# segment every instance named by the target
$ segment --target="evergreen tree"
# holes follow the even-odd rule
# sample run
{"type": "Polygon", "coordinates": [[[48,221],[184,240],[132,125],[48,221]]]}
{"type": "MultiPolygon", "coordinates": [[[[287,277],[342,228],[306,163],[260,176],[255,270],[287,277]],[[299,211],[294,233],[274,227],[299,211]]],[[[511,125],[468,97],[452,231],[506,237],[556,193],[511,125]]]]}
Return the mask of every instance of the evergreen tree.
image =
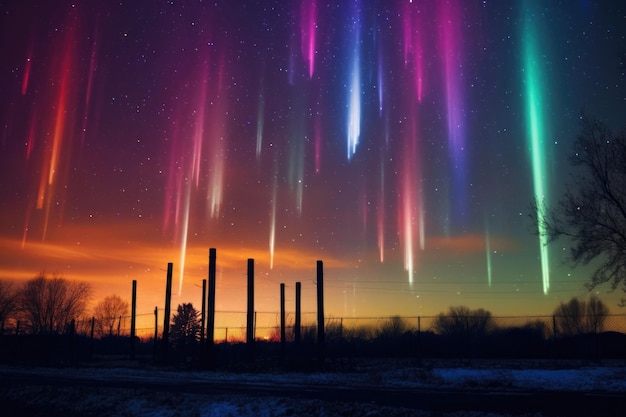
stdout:
{"type": "Polygon", "coordinates": [[[194,307],[192,303],[184,303],[178,305],[177,310],[172,319],[170,333],[171,341],[176,348],[190,346],[199,341],[201,330],[201,324],[199,318],[199,313],[194,307]]]}

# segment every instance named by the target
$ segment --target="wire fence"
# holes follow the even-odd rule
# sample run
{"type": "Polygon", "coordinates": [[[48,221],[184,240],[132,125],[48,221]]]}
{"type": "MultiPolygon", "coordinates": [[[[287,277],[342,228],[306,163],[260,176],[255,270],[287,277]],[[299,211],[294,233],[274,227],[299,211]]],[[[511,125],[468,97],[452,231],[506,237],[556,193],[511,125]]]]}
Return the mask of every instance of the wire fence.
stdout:
{"type": "MultiPolygon", "coordinates": [[[[467,321],[469,326],[478,319],[483,320],[487,317],[439,315],[435,316],[393,316],[325,317],[326,332],[337,333],[339,337],[349,339],[357,338],[370,339],[387,333],[398,334],[409,332],[425,332],[442,333],[439,321],[453,319],[459,321],[467,321]]],[[[626,314],[610,314],[602,316],[600,320],[586,315],[569,316],[549,315],[503,316],[488,316],[487,330],[492,331],[516,328],[541,328],[545,338],[553,338],[561,336],[570,336],[580,333],[616,332],[626,334],[626,314]],[[595,326],[584,324],[598,320],[595,326]]],[[[218,343],[234,343],[246,341],[247,311],[215,311],[214,340],[218,343]]],[[[109,336],[130,337],[131,315],[108,318],[106,323],[99,323],[93,316],[73,321],[74,330],[77,334],[90,335],[93,331],[95,339],[109,336]]],[[[254,335],[257,340],[279,341],[281,321],[279,312],[254,312],[254,335]]],[[[136,315],[135,334],[141,341],[161,337],[163,330],[163,310],[156,310],[150,313],[141,313],[136,315]]],[[[29,328],[13,319],[1,324],[0,335],[27,334],[29,328]]],[[[303,312],[301,316],[301,327],[306,328],[317,328],[317,312],[303,312]]],[[[293,341],[293,328],[295,324],[295,314],[285,313],[285,324],[287,341],[293,341]]]]}
{"type": "MultiPolygon", "coordinates": [[[[477,357],[597,357],[626,359],[626,315],[611,314],[600,317],[544,315],[540,316],[448,316],[444,315],[426,316],[326,317],[324,321],[325,344],[330,355],[339,356],[378,355],[398,355],[427,357],[444,356],[477,357]]],[[[77,319],[68,327],[72,334],[91,341],[88,349],[105,354],[126,354],[131,330],[131,316],[121,316],[102,323],[93,318],[77,319]]],[[[280,312],[254,312],[254,340],[261,342],[280,342],[284,330],[284,342],[291,344],[296,341],[295,314],[286,314],[282,330],[280,312]]],[[[221,345],[234,345],[246,342],[248,317],[245,311],[215,311],[214,343],[221,345]]],[[[163,311],[156,310],[150,313],[137,314],[135,318],[135,335],[139,343],[144,345],[144,352],[155,355],[157,342],[163,337],[163,311]]],[[[299,343],[311,345],[317,344],[317,314],[313,312],[301,313],[299,343]]],[[[29,336],[26,326],[14,321],[2,323],[0,336],[29,336]]],[[[202,344],[207,333],[206,324],[202,323],[203,328],[197,343],[202,344]]],[[[0,347],[5,350],[10,337],[0,337],[0,347]]]]}

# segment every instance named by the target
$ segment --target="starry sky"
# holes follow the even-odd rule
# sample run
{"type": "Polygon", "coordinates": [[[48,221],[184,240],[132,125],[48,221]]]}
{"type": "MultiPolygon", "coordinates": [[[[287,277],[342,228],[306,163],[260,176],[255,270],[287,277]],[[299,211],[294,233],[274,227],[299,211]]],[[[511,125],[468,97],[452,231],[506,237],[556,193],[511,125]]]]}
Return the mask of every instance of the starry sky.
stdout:
{"type": "MultiPolygon", "coordinates": [[[[533,197],[552,205],[571,177],[567,157],[580,126],[581,111],[598,118],[617,130],[623,128],[626,88],[622,61],[626,48],[626,5],[619,1],[305,0],[281,1],[23,1],[0,2],[0,278],[22,282],[43,272],[92,283],[95,302],[114,292],[130,299],[131,281],[138,280],[138,313],[163,307],[167,262],[174,263],[173,301],[200,304],[202,280],[207,277],[209,247],[217,249],[217,310],[245,311],[247,258],[255,259],[256,307],[259,311],[279,311],[279,283],[286,283],[288,303],[293,303],[295,281],[302,281],[303,311],[315,311],[316,260],[323,260],[327,314],[335,316],[434,315],[455,304],[488,309],[495,315],[550,314],[559,302],[588,295],[583,286],[591,270],[564,265],[567,241],[548,245],[529,220],[533,197]]],[[[596,291],[613,311],[622,292],[596,291]]]]}

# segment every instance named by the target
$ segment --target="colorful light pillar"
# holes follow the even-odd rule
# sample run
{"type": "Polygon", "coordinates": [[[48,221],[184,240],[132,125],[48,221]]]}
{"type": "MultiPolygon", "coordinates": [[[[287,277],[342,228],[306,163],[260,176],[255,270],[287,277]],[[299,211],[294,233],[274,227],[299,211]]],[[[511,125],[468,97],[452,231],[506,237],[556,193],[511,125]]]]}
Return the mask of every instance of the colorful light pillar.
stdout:
{"type": "MultiPolygon", "coordinates": [[[[539,42],[537,30],[530,11],[526,9],[524,19],[523,38],[523,67],[526,103],[527,129],[527,134],[532,170],[534,196],[537,203],[537,219],[544,218],[547,193],[546,169],[545,132],[546,128],[543,116],[544,114],[543,108],[544,100],[542,88],[543,82],[541,64],[541,55],[538,49],[539,42]]],[[[545,230],[539,221],[538,227],[541,267],[544,294],[548,293],[550,284],[549,257],[547,245],[548,238],[545,230]]]]}

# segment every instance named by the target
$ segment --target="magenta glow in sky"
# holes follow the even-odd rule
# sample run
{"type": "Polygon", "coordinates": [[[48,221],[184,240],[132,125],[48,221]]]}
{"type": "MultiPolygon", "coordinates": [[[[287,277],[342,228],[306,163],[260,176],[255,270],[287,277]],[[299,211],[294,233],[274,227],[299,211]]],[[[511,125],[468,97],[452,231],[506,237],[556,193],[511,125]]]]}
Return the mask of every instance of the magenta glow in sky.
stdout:
{"type": "Polygon", "coordinates": [[[209,247],[218,250],[218,309],[243,309],[242,292],[247,258],[255,258],[259,284],[257,307],[275,312],[279,283],[303,282],[303,295],[315,293],[315,260],[324,260],[329,313],[342,314],[433,314],[459,304],[490,309],[497,313],[550,312],[559,301],[586,295],[583,285],[590,271],[564,267],[559,256],[565,247],[549,247],[545,257],[529,227],[528,212],[539,176],[553,196],[564,189],[569,167],[566,158],[576,134],[581,109],[598,116],[618,130],[623,119],[625,90],[621,59],[625,49],[624,7],[616,2],[541,2],[308,0],[251,2],[53,2],[31,0],[1,4],[0,209],[1,278],[22,281],[44,271],[93,282],[99,295],[129,292],[131,279],[138,279],[145,311],[161,304],[166,262],[174,262],[178,300],[187,301],[199,298],[199,283],[206,277],[209,247]],[[551,124],[542,141],[545,168],[541,176],[534,171],[527,118],[530,107],[551,124]],[[541,47],[531,67],[523,45],[530,40],[541,47]],[[551,83],[529,84],[534,67],[551,83]],[[528,97],[543,97],[533,107],[528,97]]]}

